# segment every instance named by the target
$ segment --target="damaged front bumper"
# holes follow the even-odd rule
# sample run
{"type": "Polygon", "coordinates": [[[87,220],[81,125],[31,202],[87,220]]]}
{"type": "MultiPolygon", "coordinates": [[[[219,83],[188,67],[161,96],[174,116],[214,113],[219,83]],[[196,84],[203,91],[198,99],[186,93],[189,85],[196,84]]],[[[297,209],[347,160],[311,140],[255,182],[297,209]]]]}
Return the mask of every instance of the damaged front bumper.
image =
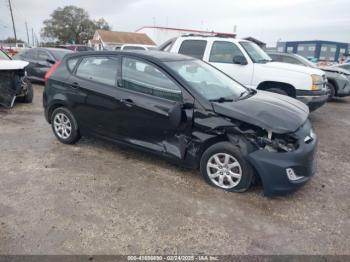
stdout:
{"type": "Polygon", "coordinates": [[[271,152],[261,149],[248,154],[247,158],[257,172],[262,182],[264,189],[264,195],[268,196],[283,195],[296,190],[306,183],[315,174],[316,168],[316,156],[317,138],[313,131],[308,120],[295,134],[298,138],[299,147],[295,150],[290,152],[271,152]]]}

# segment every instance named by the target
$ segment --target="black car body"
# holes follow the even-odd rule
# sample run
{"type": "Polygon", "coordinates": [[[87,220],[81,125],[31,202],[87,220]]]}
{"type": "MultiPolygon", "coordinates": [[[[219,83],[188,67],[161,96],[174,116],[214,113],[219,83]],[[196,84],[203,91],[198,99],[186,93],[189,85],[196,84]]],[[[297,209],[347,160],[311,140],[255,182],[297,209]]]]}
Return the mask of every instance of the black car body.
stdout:
{"type": "Polygon", "coordinates": [[[29,103],[31,103],[33,99],[33,89],[30,82],[27,80],[26,73],[26,68],[29,63],[22,61],[15,61],[2,51],[0,49],[0,105],[7,107],[12,107],[15,101],[29,103]]]}
{"type": "Polygon", "coordinates": [[[350,72],[342,68],[337,66],[331,67],[318,67],[308,60],[300,55],[290,53],[268,52],[269,56],[275,61],[288,63],[300,65],[308,67],[316,68],[320,69],[324,71],[328,81],[327,85],[329,92],[329,100],[333,99],[333,97],[341,97],[350,96],[350,72]]]}
{"type": "Polygon", "coordinates": [[[207,182],[230,191],[243,191],[247,189],[255,176],[261,179],[266,195],[284,194],[300,187],[314,174],[314,159],[317,141],[308,119],[309,110],[306,105],[290,97],[245,88],[215,68],[199,60],[182,55],[151,51],[136,51],[132,52],[91,52],[67,55],[48,78],[43,97],[46,119],[50,123],[57,138],[64,143],[74,143],[82,135],[93,136],[128,145],[154,153],[191,168],[200,168],[207,182]],[[241,173],[240,181],[230,179],[231,173],[241,173]],[[230,91],[231,97],[216,97],[230,91]],[[214,78],[231,86],[220,86],[221,82],[215,83],[214,78]],[[230,188],[233,182],[239,182],[234,188],[230,188]]]}
{"type": "Polygon", "coordinates": [[[62,60],[65,55],[74,52],[68,49],[54,48],[30,48],[23,51],[14,56],[14,59],[26,61],[30,64],[27,67],[27,75],[30,80],[40,81],[44,81],[45,75],[52,66],[52,65],[61,60],[62,60]]]}

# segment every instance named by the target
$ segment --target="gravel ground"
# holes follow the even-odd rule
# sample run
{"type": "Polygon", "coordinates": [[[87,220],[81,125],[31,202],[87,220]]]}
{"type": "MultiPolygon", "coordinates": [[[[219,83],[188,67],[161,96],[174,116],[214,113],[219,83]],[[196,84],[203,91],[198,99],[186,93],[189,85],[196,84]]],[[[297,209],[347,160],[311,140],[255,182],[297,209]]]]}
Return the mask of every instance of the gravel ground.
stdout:
{"type": "Polygon", "coordinates": [[[184,170],[148,154],[127,149],[94,139],[83,139],[74,146],[61,145],[54,136],[49,125],[45,122],[41,99],[43,86],[35,85],[35,104],[17,104],[11,111],[0,107],[0,254],[218,254],[350,254],[350,189],[350,99],[339,99],[311,114],[311,120],[319,138],[318,159],[318,173],[305,187],[291,195],[271,199],[263,196],[260,185],[243,194],[225,192],[207,185],[201,177],[198,171],[184,170]]]}

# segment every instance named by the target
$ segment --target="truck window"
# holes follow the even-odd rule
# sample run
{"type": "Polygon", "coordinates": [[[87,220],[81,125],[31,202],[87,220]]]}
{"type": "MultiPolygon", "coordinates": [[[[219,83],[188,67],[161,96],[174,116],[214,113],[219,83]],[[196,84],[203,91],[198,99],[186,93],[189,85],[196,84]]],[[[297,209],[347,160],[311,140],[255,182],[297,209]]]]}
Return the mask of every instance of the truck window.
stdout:
{"type": "Polygon", "coordinates": [[[203,40],[186,40],[184,41],[183,41],[179,50],[179,53],[185,55],[191,56],[192,57],[197,58],[202,60],[203,58],[207,43],[207,41],[203,40]]]}
{"type": "Polygon", "coordinates": [[[237,46],[233,43],[226,41],[215,41],[213,44],[210,55],[209,62],[224,63],[233,63],[233,58],[236,56],[244,56],[243,54],[237,46]]]}

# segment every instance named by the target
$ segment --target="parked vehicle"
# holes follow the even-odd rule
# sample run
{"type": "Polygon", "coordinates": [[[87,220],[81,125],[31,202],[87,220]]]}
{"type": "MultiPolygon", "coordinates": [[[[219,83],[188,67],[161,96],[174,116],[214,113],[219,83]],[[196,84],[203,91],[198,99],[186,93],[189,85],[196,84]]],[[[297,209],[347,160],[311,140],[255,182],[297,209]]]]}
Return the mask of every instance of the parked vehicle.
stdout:
{"type": "Polygon", "coordinates": [[[72,50],[74,52],[79,52],[90,51],[94,51],[94,49],[88,46],[84,45],[75,45],[71,44],[73,45],[60,45],[56,47],[58,48],[62,48],[72,50]]]}
{"type": "Polygon", "coordinates": [[[70,144],[77,142],[82,135],[99,137],[118,143],[128,145],[154,153],[188,167],[200,169],[202,175],[209,184],[228,191],[241,192],[247,190],[256,176],[261,180],[266,195],[283,194],[297,189],[309,180],[316,170],[314,161],[317,139],[308,120],[309,111],[306,105],[290,97],[245,87],[207,63],[187,56],[154,51],[114,52],[101,51],[68,55],[48,72],[43,98],[46,120],[51,124],[53,132],[60,142],[70,144]]]}
{"type": "MultiPolygon", "coordinates": [[[[339,66],[334,66],[330,67],[323,67],[318,69],[324,70],[326,76],[328,80],[327,84],[328,92],[328,99],[329,101],[336,97],[341,97],[350,96],[350,73],[343,69],[339,66]]],[[[267,54],[275,61],[287,63],[300,65],[312,68],[319,68],[315,64],[314,64],[305,58],[297,54],[272,52],[267,54]]]]}
{"type": "Polygon", "coordinates": [[[13,107],[15,100],[26,103],[31,103],[33,99],[33,90],[31,84],[27,79],[25,69],[28,63],[23,61],[15,61],[10,58],[7,54],[0,50],[0,105],[7,107],[13,107]]]}
{"type": "Polygon", "coordinates": [[[346,70],[350,72],[350,63],[347,63],[343,64],[335,66],[335,67],[340,68],[346,70]]]}
{"type": "Polygon", "coordinates": [[[314,110],[326,103],[327,99],[326,77],[324,73],[317,69],[285,64],[286,63],[271,62],[271,58],[259,47],[255,44],[249,41],[226,37],[201,36],[190,35],[172,39],[160,46],[159,50],[188,55],[208,62],[238,81],[247,87],[260,90],[264,90],[281,94],[296,98],[308,105],[310,110],[314,110]]]}
{"type": "Polygon", "coordinates": [[[158,50],[157,46],[151,45],[132,44],[125,44],[120,47],[117,47],[116,50],[126,50],[124,51],[129,50],[158,50]]]}
{"type": "Polygon", "coordinates": [[[40,81],[44,81],[45,75],[52,65],[61,60],[65,55],[74,52],[68,49],[52,48],[32,48],[23,51],[18,54],[14,56],[14,59],[19,60],[23,60],[29,62],[29,64],[26,69],[29,80],[40,81]]]}

